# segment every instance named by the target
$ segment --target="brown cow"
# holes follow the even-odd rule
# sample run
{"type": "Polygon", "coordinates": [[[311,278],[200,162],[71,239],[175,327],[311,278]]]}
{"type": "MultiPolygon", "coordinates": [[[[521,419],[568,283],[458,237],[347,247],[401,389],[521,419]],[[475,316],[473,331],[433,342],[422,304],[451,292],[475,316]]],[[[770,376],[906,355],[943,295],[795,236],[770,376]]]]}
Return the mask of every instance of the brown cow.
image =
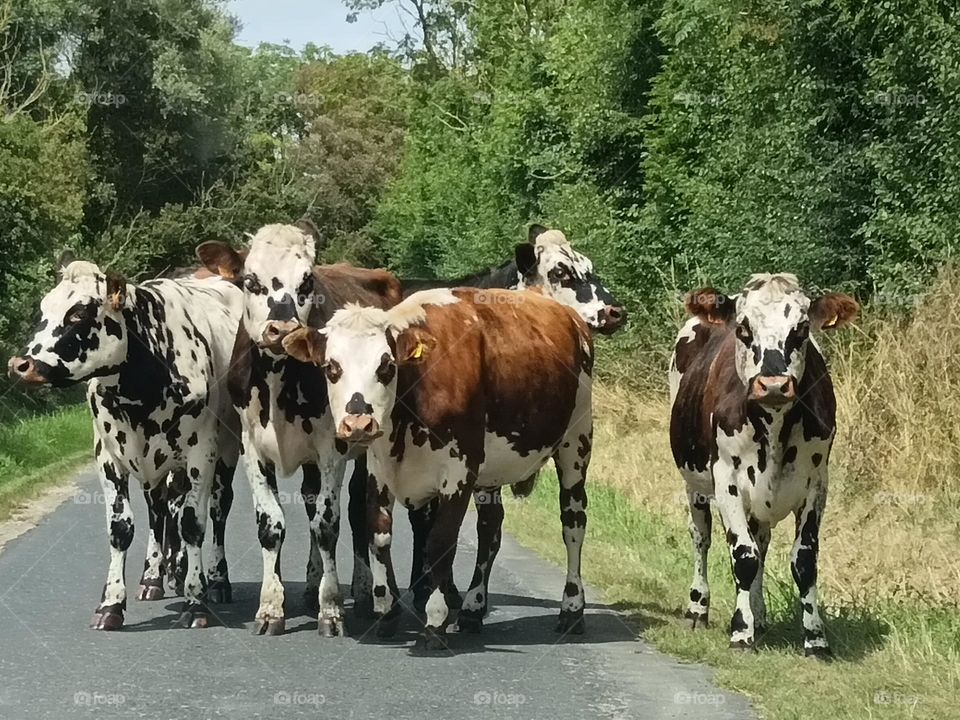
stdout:
{"type": "MultiPolygon", "coordinates": [[[[440,499],[425,547],[430,586],[424,644],[429,650],[444,647],[448,608],[446,598],[459,530],[474,489],[492,490],[531,476],[552,456],[559,476],[563,535],[567,550],[567,580],[562,598],[558,632],[583,632],[584,593],[580,575],[580,554],[586,523],[585,481],[592,443],[591,381],[593,350],[590,329],[576,312],[536,293],[461,288],[429,290],[414,294],[389,311],[351,306],[337,312],[321,333],[310,328],[289,334],[283,345],[291,355],[324,368],[338,439],[367,449],[370,474],[369,517],[375,610],[385,616],[378,631],[385,636],[396,631],[398,593],[390,557],[394,497],[410,509],[440,499]]],[[[462,630],[480,631],[487,594],[487,571],[468,591],[458,620],[462,630]]],[[[485,564],[496,528],[480,522],[478,530],[478,564],[485,564]]]]}
{"type": "Polygon", "coordinates": [[[812,300],[802,291],[795,276],[786,274],[754,275],[734,300],[709,288],[688,295],[686,307],[693,316],[679,333],[671,365],[672,415],[670,433],[674,459],[687,484],[691,514],[690,529],[695,551],[695,567],[687,615],[693,628],[707,624],[709,604],[707,561],[711,530],[710,499],[715,502],[724,524],[737,589],[736,608],[731,624],[731,647],[753,648],[757,629],[765,627],[766,613],[762,590],[763,567],[772,527],[793,512],[796,519],[796,537],[790,561],[803,608],[805,654],[823,656],[830,653],[818,607],[816,589],[819,530],[826,499],[828,458],[836,428],[833,386],[824,359],[809,331],[840,328],[855,318],[859,306],[851,297],[834,293],[812,300]]]}

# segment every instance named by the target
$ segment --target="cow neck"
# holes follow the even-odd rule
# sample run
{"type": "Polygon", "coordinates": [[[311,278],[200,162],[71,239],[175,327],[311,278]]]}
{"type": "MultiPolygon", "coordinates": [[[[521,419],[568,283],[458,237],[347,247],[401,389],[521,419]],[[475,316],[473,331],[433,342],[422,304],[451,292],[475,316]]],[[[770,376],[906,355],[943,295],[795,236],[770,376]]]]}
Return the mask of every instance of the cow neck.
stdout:
{"type": "Polygon", "coordinates": [[[510,260],[499,266],[463,276],[452,280],[440,279],[410,279],[402,281],[403,291],[405,296],[417,291],[429,289],[442,288],[467,287],[517,290],[520,285],[520,277],[515,260],[510,260]]]}
{"type": "Polygon", "coordinates": [[[126,359],[119,365],[117,373],[99,378],[101,394],[113,397],[118,404],[135,404],[147,407],[159,406],[164,390],[169,387],[180,374],[177,369],[175,351],[171,342],[172,336],[167,330],[167,320],[163,301],[154,291],[128,285],[129,306],[123,310],[128,349],[126,359]]]}

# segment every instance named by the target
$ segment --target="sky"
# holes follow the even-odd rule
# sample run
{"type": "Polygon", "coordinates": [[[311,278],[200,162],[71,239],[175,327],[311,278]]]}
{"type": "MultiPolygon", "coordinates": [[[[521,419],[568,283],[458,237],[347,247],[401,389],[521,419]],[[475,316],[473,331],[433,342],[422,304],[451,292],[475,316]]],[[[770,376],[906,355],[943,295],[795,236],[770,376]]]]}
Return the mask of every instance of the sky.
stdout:
{"type": "Polygon", "coordinates": [[[346,22],[348,10],[341,0],[228,0],[226,9],[243,24],[237,41],[242,45],[256,47],[260,42],[287,43],[299,51],[308,42],[330,46],[335,52],[365,51],[379,42],[387,42],[389,33],[398,38],[403,34],[403,26],[397,8],[391,3],[375,12],[365,11],[360,13],[356,23],[346,22]]]}

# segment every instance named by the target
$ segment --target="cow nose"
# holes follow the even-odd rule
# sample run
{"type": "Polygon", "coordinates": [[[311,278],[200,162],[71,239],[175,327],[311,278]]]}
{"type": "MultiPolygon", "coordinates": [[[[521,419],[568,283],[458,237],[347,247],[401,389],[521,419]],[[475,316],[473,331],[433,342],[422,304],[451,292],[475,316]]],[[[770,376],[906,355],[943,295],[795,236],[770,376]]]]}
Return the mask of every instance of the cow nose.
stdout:
{"type": "Polygon", "coordinates": [[[600,310],[598,318],[600,328],[605,331],[610,332],[617,329],[622,326],[626,318],[626,310],[621,306],[616,306],[608,305],[600,310]]]}
{"type": "Polygon", "coordinates": [[[37,377],[35,364],[32,358],[19,356],[15,356],[10,359],[8,363],[8,376],[12,379],[21,379],[29,381],[35,381],[37,377]]]}
{"type": "Polygon", "coordinates": [[[361,442],[371,440],[379,436],[380,432],[379,423],[370,415],[365,414],[361,415],[346,415],[339,425],[337,432],[337,439],[355,442],[361,442]]]}
{"type": "Polygon", "coordinates": [[[792,376],[760,376],[755,379],[752,389],[752,398],[762,403],[775,405],[793,401],[796,396],[796,386],[792,376]]]}
{"type": "Polygon", "coordinates": [[[278,347],[286,336],[301,325],[299,323],[292,321],[268,321],[266,324],[262,333],[260,346],[265,347],[278,347]]]}

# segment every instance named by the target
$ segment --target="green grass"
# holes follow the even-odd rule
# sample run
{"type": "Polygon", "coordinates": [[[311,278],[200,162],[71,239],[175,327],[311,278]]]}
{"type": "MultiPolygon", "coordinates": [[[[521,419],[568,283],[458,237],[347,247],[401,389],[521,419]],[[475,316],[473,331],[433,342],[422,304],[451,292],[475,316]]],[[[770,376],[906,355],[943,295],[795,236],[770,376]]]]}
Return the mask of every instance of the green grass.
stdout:
{"type": "Polygon", "coordinates": [[[88,410],[83,406],[73,406],[53,413],[0,425],[0,520],[7,518],[18,505],[36,495],[50,485],[62,481],[66,473],[92,456],[92,425],[88,410]]]}
{"type": "MultiPolygon", "coordinates": [[[[774,536],[765,584],[771,630],[759,641],[760,650],[752,655],[728,650],[727,628],[732,611],[733,589],[723,541],[716,527],[710,557],[712,601],[710,630],[693,632],[681,620],[692,571],[692,552],[686,529],[675,520],[647,512],[616,490],[594,482],[589,488],[588,535],[584,546],[583,569],[585,579],[605,595],[591,600],[619,607],[640,626],[643,637],[661,650],[685,660],[703,662],[716,668],[716,683],[749,696],[764,718],[780,720],[892,718],[960,718],[960,613],[955,609],[884,602],[873,605],[831,605],[831,597],[820,598],[826,612],[828,636],[838,659],[827,665],[803,656],[798,603],[787,563],[790,542],[783,528],[774,536]]],[[[560,530],[556,478],[545,472],[529,500],[511,502],[506,514],[507,528],[513,535],[554,562],[565,562],[560,530]]]]}

